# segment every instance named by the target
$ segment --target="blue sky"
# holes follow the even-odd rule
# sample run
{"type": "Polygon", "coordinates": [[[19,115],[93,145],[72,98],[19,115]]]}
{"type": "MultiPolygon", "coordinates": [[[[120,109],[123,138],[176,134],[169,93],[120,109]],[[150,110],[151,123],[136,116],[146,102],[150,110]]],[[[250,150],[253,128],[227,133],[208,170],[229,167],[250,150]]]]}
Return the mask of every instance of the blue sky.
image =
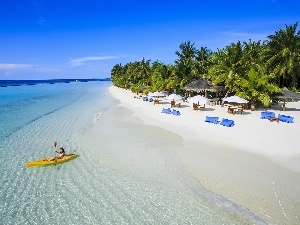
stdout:
{"type": "Polygon", "coordinates": [[[147,1],[139,0],[2,0],[0,6],[0,79],[45,79],[68,78],[101,78],[110,77],[110,72],[114,65],[118,63],[124,64],[135,61],[141,61],[143,57],[152,61],[158,60],[166,64],[173,64],[177,57],[175,53],[181,43],[189,41],[195,44],[196,48],[206,47],[214,51],[221,49],[233,42],[253,40],[266,40],[268,35],[274,34],[280,28],[284,29],[286,24],[290,26],[300,20],[300,0],[194,0],[151,0],[147,1]]]}

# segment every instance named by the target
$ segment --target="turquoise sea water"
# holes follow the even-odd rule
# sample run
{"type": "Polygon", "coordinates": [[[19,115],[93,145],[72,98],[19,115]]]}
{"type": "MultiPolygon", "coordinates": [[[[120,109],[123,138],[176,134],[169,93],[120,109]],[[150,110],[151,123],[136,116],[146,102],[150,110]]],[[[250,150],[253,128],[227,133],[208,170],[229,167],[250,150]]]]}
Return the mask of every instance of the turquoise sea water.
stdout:
{"type": "Polygon", "coordinates": [[[112,84],[108,82],[95,81],[93,82],[81,82],[12,86],[0,88],[0,183],[0,224],[206,224],[266,224],[247,209],[233,204],[222,197],[208,191],[184,169],[174,150],[180,146],[180,136],[156,127],[143,125],[133,118],[130,111],[117,106],[118,101],[114,99],[108,94],[107,87],[112,84]],[[53,141],[58,141],[58,147],[63,146],[67,152],[76,152],[80,157],[67,163],[54,166],[26,168],[25,162],[54,155],[53,141]]]}

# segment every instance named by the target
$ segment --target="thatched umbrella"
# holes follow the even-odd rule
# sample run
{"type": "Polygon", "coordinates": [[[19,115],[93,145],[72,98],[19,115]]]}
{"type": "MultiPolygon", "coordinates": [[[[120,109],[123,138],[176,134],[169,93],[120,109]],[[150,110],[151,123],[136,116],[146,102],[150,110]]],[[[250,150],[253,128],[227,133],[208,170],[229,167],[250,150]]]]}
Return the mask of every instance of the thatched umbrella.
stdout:
{"type": "Polygon", "coordinates": [[[285,111],[285,104],[286,100],[299,101],[300,99],[300,94],[295,93],[289,90],[285,87],[283,89],[284,91],[283,95],[277,96],[274,97],[276,98],[283,99],[283,111],[285,111]]]}
{"type": "Polygon", "coordinates": [[[198,92],[205,91],[205,97],[207,97],[207,91],[216,92],[220,91],[223,88],[220,86],[214,86],[212,82],[204,78],[200,78],[200,79],[194,81],[186,85],[183,89],[189,91],[193,91],[198,92]]]}
{"type": "Polygon", "coordinates": [[[143,90],[147,88],[147,86],[146,85],[142,85],[136,88],[139,90],[143,90]]]}
{"type": "Polygon", "coordinates": [[[143,84],[143,85],[137,87],[136,90],[137,95],[138,94],[148,88],[148,86],[147,86],[143,84]]]}

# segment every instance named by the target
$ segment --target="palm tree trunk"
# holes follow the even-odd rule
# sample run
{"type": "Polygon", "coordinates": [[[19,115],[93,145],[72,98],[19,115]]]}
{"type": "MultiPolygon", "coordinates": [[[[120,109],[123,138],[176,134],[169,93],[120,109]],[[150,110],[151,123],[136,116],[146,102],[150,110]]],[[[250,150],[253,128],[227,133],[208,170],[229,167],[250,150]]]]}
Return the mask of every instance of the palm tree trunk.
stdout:
{"type": "MultiPolygon", "coordinates": [[[[228,95],[230,91],[229,88],[226,93],[224,98],[226,98],[228,95]]],[[[224,101],[222,99],[222,106],[224,106],[224,101]]]]}
{"type": "Polygon", "coordinates": [[[229,88],[226,93],[224,98],[226,98],[228,95],[230,91],[229,92],[229,88]]]}
{"type": "Polygon", "coordinates": [[[296,88],[296,77],[295,73],[292,74],[293,82],[293,87],[296,88]]]}

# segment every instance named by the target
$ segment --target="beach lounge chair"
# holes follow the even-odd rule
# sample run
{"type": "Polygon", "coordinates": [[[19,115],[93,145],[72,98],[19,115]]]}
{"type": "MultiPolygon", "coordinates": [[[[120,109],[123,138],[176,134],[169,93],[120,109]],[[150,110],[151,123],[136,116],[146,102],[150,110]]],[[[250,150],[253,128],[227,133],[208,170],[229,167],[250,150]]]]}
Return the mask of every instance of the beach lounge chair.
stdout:
{"type": "Polygon", "coordinates": [[[261,119],[270,119],[271,117],[275,117],[275,113],[274,112],[266,111],[265,112],[261,112],[261,119]]]}
{"type": "Polygon", "coordinates": [[[141,99],[144,101],[148,101],[148,96],[147,98],[146,96],[141,99]]]}
{"type": "Polygon", "coordinates": [[[206,116],[205,122],[217,124],[219,123],[218,119],[220,118],[218,117],[212,117],[206,116]]]}
{"type": "Polygon", "coordinates": [[[220,123],[220,125],[227,126],[225,127],[230,127],[234,126],[234,121],[232,120],[226,119],[224,117],[220,123]]]}
{"type": "Polygon", "coordinates": [[[180,112],[174,109],[173,108],[172,114],[178,116],[182,115],[181,114],[180,112]]]}
{"type": "Polygon", "coordinates": [[[171,114],[172,112],[170,108],[165,108],[167,109],[163,108],[161,112],[162,113],[171,114]]]}
{"type": "Polygon", "coordinates": [[[280,121],[290,123],[294,123],[293,119],[295,118],[293,117],[284,115],[280,115],[279,113],[278,117],[280,121]]]}
{"type": "Polygon", "coordinates": [[[153,99],[151,98],[148,99],[149,102],[153,102],[153,99]]]}

